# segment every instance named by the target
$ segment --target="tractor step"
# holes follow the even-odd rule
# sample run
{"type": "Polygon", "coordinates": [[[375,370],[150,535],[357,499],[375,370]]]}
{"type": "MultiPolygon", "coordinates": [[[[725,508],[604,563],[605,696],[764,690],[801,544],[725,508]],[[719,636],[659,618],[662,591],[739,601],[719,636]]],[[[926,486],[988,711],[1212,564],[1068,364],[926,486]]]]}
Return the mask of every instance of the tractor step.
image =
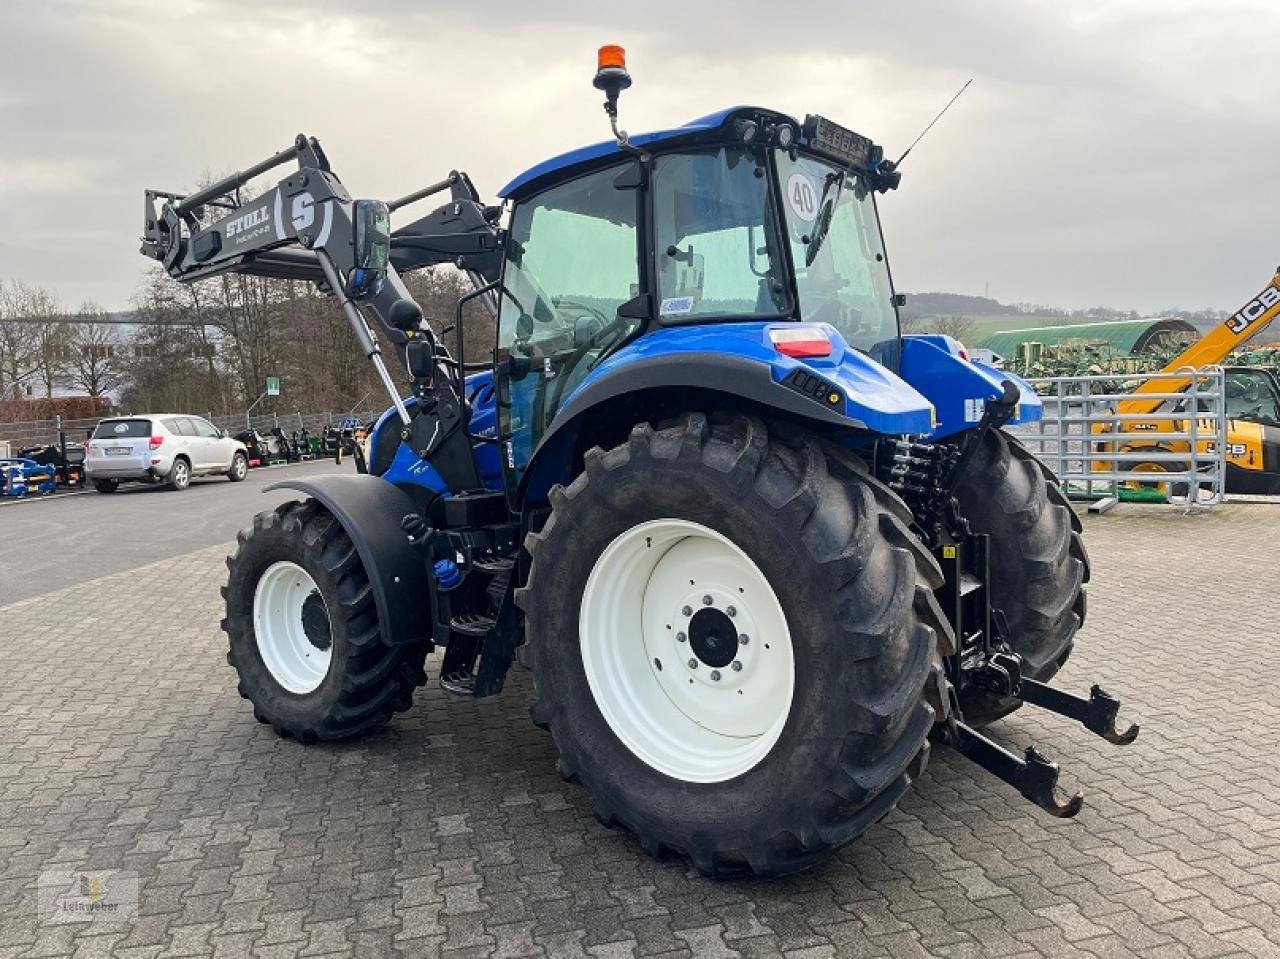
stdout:
{"type": "Polygon", "coordinates": [[[468,637],[484,638],[494,627],[496,622],[494,618],[483,614],[473,613],[466,613],[453,617],[450,621],[450,629],[455,632],[468,637]]]}
{"type": "Polygon", "coordinates": [[[471,672],[460,672],[447,675],[443,674],[439,676],[439,684],[442,689],[455,695],[464,696],[469,698],[474,696],[475,675],[471,672]]]}
{"type": "Polygon", "coordinates": [[[491,556],[475,558],[472,562],[472,568],[481,572],[492,574],[511,571],[514,567],[514,561],[511,557],[491,556]]]}
{"type": "Polygon", "coordinates": [[[1056,788],[1059,772],[1059,766],[1048,759],[1033,746],[1028,746],[1021,758],[960,721],[952,721],[943,728],[943,741],[964,756],[1015,788],[1029,801],[1058,818],[1072,818],[1079,812],[1083,804],[1083,794],[1078,792],[1065,801],[1059,799],[1056,788]]]}

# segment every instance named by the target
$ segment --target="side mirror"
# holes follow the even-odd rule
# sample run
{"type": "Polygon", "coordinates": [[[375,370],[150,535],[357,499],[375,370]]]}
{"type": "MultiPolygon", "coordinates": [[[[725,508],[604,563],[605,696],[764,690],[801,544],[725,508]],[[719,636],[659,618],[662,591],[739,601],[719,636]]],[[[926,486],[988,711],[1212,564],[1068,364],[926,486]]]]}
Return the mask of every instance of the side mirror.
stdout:
{"type": "Polygon", "coordinates": [[[389,208],[385,203],[376,200],[362,199],[354,201],[352,218],[353,230],[353,267],[348,278],[347,294],[354,299],[362,299],[377,295],[383,285],[388,267],[390,248],[389,208]]]}

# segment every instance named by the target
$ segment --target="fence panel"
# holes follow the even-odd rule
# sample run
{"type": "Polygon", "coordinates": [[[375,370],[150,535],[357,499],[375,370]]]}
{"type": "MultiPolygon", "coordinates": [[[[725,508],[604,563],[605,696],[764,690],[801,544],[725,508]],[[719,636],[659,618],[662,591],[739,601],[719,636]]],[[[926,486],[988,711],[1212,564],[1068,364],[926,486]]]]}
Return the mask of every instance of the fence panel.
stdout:
{"type": "MultiPolygon", "coordinates": [[[[208,413],[194,412],[234,435],[250,427],[267,436],[278,425],[287,436],[305,427],[312,434],[322,433],[324,429],[349,417],[354,417],[363,423],[370,423],[381,411],[365,410],[347,413],[339,412],[328,412],[264,414],[248,417],[244,414],[214,415],[208,413]]],[[[55,419],[0,423],[0,443],[6,444],[13,455],[24,448],[56,444],[58,440],[59,422],[55,419]]],[[[101,421],[101,417],[60,421],[68,442],[83,442],[101,421]]]]}
{"type": "Polygon", "coordinates": [[[1225,501],[1226,455],[1228,432],[1225,398],[1225,372],[1218,366],[1198,370],[1125,376],[1123,389],[1114,375],[1048,377],[1030,379],[1044,403],[1044,417],[1037,423],[1015,428],[1016,434],[1053,469],[1068,491],[1092,498],[1119,496],[1121,491],[1146,491],[1174,503],[1210,505],[1225,501]],[[1135,398],[1128,389],[1148,381],[1158,387],[1141,398],[1160,402],[1156,413],[1121,413],[1118,406],[1135,398]]]}

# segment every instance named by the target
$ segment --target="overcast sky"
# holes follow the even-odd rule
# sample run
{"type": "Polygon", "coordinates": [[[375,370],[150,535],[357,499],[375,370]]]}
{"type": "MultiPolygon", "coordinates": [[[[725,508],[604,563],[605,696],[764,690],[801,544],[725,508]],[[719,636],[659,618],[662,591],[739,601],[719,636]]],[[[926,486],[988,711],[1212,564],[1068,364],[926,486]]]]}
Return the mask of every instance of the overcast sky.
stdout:
{"type": "Polygon", "coordinates": [[[0,275],[45,285],[71,306],[89,298],[111,309],[127,307],[147,262],[137,253],[143,187],[187,189],[203,174],[247,166],[286,146],[299,130],[320,137],[334,168],[353,194],[389,198],[465,168],[486,197],[538,160],[608,134],[599,94],[590,85],[598,44],[622,43],[635,84],[622,100],[622,126],[633,132],[676,124],[734,103],[754,103],[800,115],[816,111],[870,136],[895,156],[968,77],[976,83],[907,161],[902,188],[881,205],[898,288],[976,293],[1066,307],[1235,308],[1262,287],[1280,260],[1280,4],[1273,0],[931,0],[927,2],[692,0],[627,5],[541,0],[436,3],[432,0],[162,0],[0,0],[0,275]]]}

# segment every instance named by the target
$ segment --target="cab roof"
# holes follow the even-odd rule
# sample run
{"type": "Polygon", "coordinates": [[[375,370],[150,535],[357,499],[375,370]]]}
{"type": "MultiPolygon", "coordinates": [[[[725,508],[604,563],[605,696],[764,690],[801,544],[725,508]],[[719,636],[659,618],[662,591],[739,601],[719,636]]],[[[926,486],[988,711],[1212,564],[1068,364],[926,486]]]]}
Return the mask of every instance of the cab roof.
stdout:
{"type": "MultiPolygon", "coordinates": [[[[543,161],[516,177],[498,191],[499,198],[516,200],[596,166],[603,166],[624,152],[613,139],[575,149],[543,161]]],[[[629,136],[629,142],[636,147],[651,147],[715,131],[740,115],[765,116],[775,122],[791,123],[799,134],[800,126],[795,119],[785,114],[759,107],[738,105],[689,121],[681,126],[629,136]]]]}

